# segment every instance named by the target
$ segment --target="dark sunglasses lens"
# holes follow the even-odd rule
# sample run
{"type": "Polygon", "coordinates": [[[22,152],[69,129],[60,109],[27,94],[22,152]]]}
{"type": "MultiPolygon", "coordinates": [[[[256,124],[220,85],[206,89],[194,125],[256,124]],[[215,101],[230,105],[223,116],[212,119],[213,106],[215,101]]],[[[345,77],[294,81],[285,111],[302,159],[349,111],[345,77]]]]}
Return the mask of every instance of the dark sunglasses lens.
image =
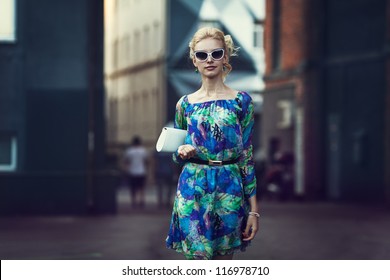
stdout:
{"type": "Polygon", "coordinates": [[[212,57],[215,59],[221,59],[223,56],[223,52],[224,54],[223,50],[217,50],[212,52],[212,57]]]}
{"type": "Polygon", "coordinates": [[[195,54],[197,59],[202,60],[206,60],[208,56],[206,52],[196,52],[196,54],[195,54]]]}

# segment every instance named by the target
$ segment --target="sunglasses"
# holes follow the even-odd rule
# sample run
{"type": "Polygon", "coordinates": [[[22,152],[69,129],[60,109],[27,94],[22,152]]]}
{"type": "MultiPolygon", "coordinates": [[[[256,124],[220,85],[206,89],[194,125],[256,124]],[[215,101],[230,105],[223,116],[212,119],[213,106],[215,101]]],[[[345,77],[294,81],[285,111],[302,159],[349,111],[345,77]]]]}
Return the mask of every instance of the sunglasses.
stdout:
{"type": "Polygon", "coordinates": [[[195,51],[194,54],[197,60],[202,62],[207,60],[210,55],[213,60],[221,60],[224,56],[224,49],[222,48],[218,49],[216,49],[211,52],[199,51],[195,51]]]}

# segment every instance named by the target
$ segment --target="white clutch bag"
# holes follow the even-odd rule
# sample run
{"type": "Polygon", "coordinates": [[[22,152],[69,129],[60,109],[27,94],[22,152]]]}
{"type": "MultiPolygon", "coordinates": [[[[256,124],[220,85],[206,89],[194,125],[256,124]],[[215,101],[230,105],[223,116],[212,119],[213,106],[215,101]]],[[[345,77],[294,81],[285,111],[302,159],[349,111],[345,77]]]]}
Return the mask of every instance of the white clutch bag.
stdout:
{"type": "Polygon", "coordinates": [[[156,144],[156,150],[159,152],[175,152],[179,146],[183,145],[187,134],[187,130],[178,129],[169,127],[164,127],[160,135],[156,144]]]}

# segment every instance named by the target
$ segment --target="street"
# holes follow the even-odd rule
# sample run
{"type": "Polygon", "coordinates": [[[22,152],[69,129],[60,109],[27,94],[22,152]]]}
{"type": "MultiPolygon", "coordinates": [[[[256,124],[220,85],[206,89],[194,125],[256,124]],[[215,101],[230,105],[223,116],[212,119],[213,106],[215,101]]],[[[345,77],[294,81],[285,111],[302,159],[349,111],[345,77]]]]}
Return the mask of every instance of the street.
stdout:
{"type": "MultiPolygon", "coordinates": [[[[127,189],[118,189],[118,214],[110,216],[76,216],[0,217],[0,259],[16,259],[91,260],[184,259],[180,254],[165,248],[165,237],[169,226],[170,210],[157,208],[155,193],[150,186],[146,208],[142,210],[132,210],[129,204],[127,189]]],[[[390,211],[382,206],[342,204],[323,202],[319,203],[307,202],[302,203],[294,202],[283,203],[270,201],[261,201],[260,231],[246,252],[236,254],[234,259],[284,260],[293,259],[307,260],[350,259],[390,259],[390,211]]]]}

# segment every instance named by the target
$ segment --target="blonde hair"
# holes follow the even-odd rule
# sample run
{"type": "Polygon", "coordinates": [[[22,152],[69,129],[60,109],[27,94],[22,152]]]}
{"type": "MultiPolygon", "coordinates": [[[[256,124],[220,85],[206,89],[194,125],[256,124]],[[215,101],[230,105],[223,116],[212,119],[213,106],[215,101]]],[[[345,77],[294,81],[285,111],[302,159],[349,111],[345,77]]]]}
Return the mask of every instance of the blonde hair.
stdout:
{"type": "Polygon", "coordinates": [[[204,39],[208,38],[212,38],[221,41],[227,57],[227,60],[224,66],[227,69],[223,73],[223,79],[225,79],[228,74],[232,71],[232,67],[229,62],[230,56],[236,56],[239,48],[234,45],[231,35],[226,35],[220,30],[216,28],[212,27],[203,27],[196,32],[193,37],[189,44],[190,52],[190,58],[193,59],[194,57],[194,49],[197,43],[204,39]]]}

